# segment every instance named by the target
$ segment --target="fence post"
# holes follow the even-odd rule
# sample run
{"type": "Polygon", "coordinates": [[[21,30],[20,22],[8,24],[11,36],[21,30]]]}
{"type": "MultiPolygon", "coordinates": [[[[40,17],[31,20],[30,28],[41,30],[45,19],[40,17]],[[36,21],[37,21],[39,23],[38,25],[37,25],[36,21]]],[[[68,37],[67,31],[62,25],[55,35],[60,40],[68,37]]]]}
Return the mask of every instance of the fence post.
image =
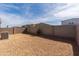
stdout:
{"type": "Polygon", "coordinates": [[[14,35],[14,31],[15,31],[13,26],[13,33],[14,35]]]}

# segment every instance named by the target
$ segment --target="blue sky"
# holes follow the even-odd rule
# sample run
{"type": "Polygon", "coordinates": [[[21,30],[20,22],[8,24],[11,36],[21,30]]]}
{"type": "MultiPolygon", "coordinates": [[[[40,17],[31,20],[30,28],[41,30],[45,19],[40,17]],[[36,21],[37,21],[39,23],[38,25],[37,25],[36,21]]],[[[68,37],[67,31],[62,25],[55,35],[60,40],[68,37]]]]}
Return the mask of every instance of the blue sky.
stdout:
{"type": "Polygon", "coordinates": [[[14,26],[21,26],[27,24],[32,24],[41,23],[41,22],[53,25],[60,25],[61,23],[61,21],[71,18],[75,18],[74,17],[78,18],[79,16],[79,4],[75,4],[71,3],[72,4],[66,3],[0,3],[0,16],[2,23],[2,27],[7,27],[5,26],[9,25],[9,27],[14,26]]]}

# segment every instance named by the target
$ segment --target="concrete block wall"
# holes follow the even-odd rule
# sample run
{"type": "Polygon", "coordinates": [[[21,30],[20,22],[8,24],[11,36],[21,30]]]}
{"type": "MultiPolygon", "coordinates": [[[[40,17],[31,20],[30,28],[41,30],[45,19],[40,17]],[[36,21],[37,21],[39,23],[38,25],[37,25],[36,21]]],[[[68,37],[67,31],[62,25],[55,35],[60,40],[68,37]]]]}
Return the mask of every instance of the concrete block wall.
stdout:
{"type": "Polygon", "coordinates": [[[42,34],[47,35],[58,36],[62,37],[66,37],[75,38],[76,36],[76,26],[71,25],[67,25],[55,26],[51,26],[47,24],[38,24],[34,25],[30,25],[28,29],[28,32],[35,34],[37,34],[37,31],[40,29],[42,33],[42,34]]]}
{"type": "Polygon", "coordinates": [[[53,35],[53,27],[47,24],[34,24],[36,25],[31,25],[27,28],[27,32],[34,34],[37,34],[37,31],[40,30],[41,32],[41,34],[48,35],[53,35]]]}
{"type": "Polygon", "coordinates": [[[25,29],[26,28],[19,27],[17,28],[0,28],[0,33],[3,32],[9,32],[7,33],[12,34],[23,33],[23,32],[25,29]]]}
{"type": "Polygon", "coordinates": [[[79,47],[79,25],[77,25],[76,28],[76,40],[79,47]]]}
{"type": "MultiPolygon", "coordinates": [[[[51,26],[47,24],[35,24],[37,25],[32,25],[28,26],[27,31],[25,31],[26,29],[27,28],[17,27],[13,29],[14,28],[2,28],[0,29],[0,33],[3,32],[8,32],[10,34],[14,34],[21,33],[25,32],[23,33],[28,32],[33,34],[37,34],[37,31],[40,29],[43,35],[50,35],[54,36],[67,37],[75,38],[76,36],[76,26],[67,25],[59,26],[51,26]]],[[[79,27],[77,27],[77,31],[78,32],[79,27]]],[[[77,33],[77,39],[79,34],[77,33]]]]}
{"type": "Polygon", "coordinates": [[[29,27],[28,25],[27,31],[28,33],[37,34],[37,32],[39,28],[37,25],[30,25],[29,27]]]}
{"type": "Polygon", "coordinates": [[[0,28],[0,33],[4,32],[8,32],[9,34],[13,34],[13,28],[0,28]]]}
{"type": "Polygon", "coordinates": [[[76,26],[67,25],[64,25],[60,26],[54,26],[54,35],[57,36],[64,37],[68,37],[75,38],[76,36],[76,26]]]}
{"type": "Polygon", "coordinates": [[[20,33],[24,33],[22,32],[26,29],[24,28],[19,27],[17,28],[18,27],[14,28],[14,34],[20,33]]]}
{"type": "Polygon", "coordinates": [[[36,26],[39,26],[40,31],[41,29],[42,34],[47,35],[54,35],[54,31],[52,30],[54,30],[53,26],[51,26],[47,24],[39,24],[36,26]]]}

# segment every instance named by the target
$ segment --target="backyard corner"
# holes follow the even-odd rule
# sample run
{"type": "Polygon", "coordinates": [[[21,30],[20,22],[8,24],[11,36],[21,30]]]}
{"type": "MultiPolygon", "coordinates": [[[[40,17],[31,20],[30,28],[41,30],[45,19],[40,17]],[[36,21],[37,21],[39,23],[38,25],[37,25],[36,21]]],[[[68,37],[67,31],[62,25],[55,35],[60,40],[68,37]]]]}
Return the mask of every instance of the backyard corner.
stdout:
{"type": "Polygon", "coordinates": [[[14,34],[13,36],[13,34],[9,36],[9,39],[5,39],[0,41],[0,55],[20,55],[18,56],[22,55],[27,56],[27,55],[32,56],[32,55],[37,56],[43,56],[50,55],[50,56],[54,55],[52,56],[57,55],[55,56],[60,55],[66,55],[66,56],[70,55],[74,55],[73,50],[73,46],[69,43],[64,42],[60,41],[54,41],[57,39],[55,38],[51,40],[47,38],[40,37],[27,34],[14,34]]]}

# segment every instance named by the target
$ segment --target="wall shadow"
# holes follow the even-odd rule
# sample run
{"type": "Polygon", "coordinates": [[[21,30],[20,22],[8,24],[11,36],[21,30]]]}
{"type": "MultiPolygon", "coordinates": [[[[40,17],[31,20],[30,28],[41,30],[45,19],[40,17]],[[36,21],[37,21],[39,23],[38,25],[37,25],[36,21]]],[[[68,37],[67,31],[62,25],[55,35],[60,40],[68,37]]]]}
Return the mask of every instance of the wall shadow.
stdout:
{"type": "MultiPolygon", "coordinates": [[[[38,34],[26,33],[29,34],[33,36],[38,36],[43,38],[47,38],[51,40],[59,41],[71,44],[72,46],[74,56],[79,56],[79,49],[75,38],[67,38],[63,37],[53,36],[44,35],[40,34],[41,35],[38,34]]],[[[24,32],[24,34],[25,34],[25,33],[24,32]]]]}

